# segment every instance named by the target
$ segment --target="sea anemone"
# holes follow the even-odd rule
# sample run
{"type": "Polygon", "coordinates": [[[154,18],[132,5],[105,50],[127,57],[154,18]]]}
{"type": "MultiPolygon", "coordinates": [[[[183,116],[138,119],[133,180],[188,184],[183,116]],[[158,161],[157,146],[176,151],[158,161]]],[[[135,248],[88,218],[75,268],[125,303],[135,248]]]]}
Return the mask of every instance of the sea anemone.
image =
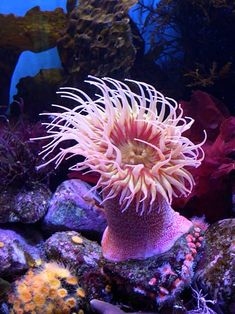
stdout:
{"type": "Polygon", "coordinates": [[[100,177],[94,189],[101,188],[104,206],[106,210],[108,225],[103,237],[102,244],[104,256],[112,260],[124,260],[130,258],[142,258],[166,251],[173,245],[177,238],[188,231],[192,223],[172,210],[170,206],[173,197],[188,195],[192,190],[194,183],[193,177],[186,168],[199,166],[204,156],[201,146],[204,142],[195,144],[181,134],[189,129],[194,121],[191,117],[183,118],[183,111],[175,100],[165,97],[152,86],[144,83],[128,80],[129,84],[135,84],[139,93],[133,90],[126,84],[110,78],[98,78],[90,77],[89,83],[99,89],[102,93],[93,100],[82,91],[75,88],[67,87],[61,88],[58,93],[63,97],[74,100],[79,103],[75,108],[71,109],[58,105],[53,105],[63,111],[47,114],[53,117],[53,121],[46,123],[48,135],[44,138],[51,139],[42,152],[46,157],[64,141],[73,140],[73,144],[67,148],[61,148],[59,152],[42,166],[46,165],[52,161],[56,162],[57,167],[65,157],[81,155],[86,159],[75,164],[71,169],[81,171],[86,169],[99,173],[100,177]]]}

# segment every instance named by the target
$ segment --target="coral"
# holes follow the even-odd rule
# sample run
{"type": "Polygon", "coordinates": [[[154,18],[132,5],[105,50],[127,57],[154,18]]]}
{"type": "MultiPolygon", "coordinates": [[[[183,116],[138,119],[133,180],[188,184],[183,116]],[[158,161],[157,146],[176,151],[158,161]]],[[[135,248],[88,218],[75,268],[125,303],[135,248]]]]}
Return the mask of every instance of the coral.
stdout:
{"type": "Polygon", "coordinates": [[[74,95],[74,88],[62,88],[59,92],[62,97],[70,98],[78,102],[78,106],[71,110],[55,105],[64,111],[60,113],[53,113],[54,118],[52,122],[46,123],[49,135],[40,139],[50,138],[51,142],[44,147],[43,153],[46,158],[62,141],[75,139],[74,145],[60,150],[58,154],[45,163],[44,166],[55,160],[57,165],[68,155],[83,155],[86,159],[75,164],[71,169],[78,170],[90,169],[101,174],[99,181],[93,189],[102,188],[108,224],[103,236],[102,245],[104,256],[113,260],[121,260],[131,258],[143,258],[166,251],[174,244],[175,240],[188,231],[192,223],[172,210],[170,205],[173,196],[186,195],[192,190],[194,182],[192,175],[186,168],[199,166],[204,156],[200,144],[194,144],[187,138],[182,135],[193,123],[192,118],[184,119],[182,109],[174,100],[166,98],[151,86],[140,82],[129,81],[139,87],[140,95],[134,92],[125,84],[109,78],[100,79],[92,78],[89,83],[100,89],[102,95],[93,101],[90,97],[78,89],[74,95]]]}
{"type": "Polygon", "coordinates": [[[192,141],[196,141],[200,139],[200,133],[204,128],[207,133],[207,140],[203,147],[205,153],[205,157],[200,167],[196,169],[192,169],[192,173],[194,177],[196,184],[193,189],[191,194],[186,198],[182,198],[175,200],[174,205],[178,208],[185,208],[189,214],[191,209],[191,215],[205,215],[208,220],[212,222],[231,216],[231,196],[232,174],[235,168],[234,156],[235,138],[235,121],[234,117],[229,117],[229,113],[224,104],[205,92],[199,91],[195,91],[192,95],[190,102],[181,101],[182,107],[185,113],[195,119],[195,123],[189,131],[187,131],[187,135],[192,141]]]}
{"type": "MultiPolygon", "coordinates": [[[[235,117],[230,117],[224,121],[221,125],[219,134],[214,142],[210,144],[205,145],[205,152],[206,156],[201,168],[199,173],[198,171],[198,176],[202,177],[206,177],[210,180],[214,180],[225,177],[235,169],[234,153],[235,151],[235,117]]],[[[199,185],[196,188],[197,191],[199,189],[199,185]]],[[[202,189],[200,193],[203,193],[202,189]]]]}
{"type": "Polygon", "coordinates": [[[100,76],[110,75],[119,77],[123,77],[127,75],[135,60],[136,51],[133,42],[133,37],[130,25],[130,21],[128,15],[128,9],[138,1],[98,0],[81,0],[69,15],[69,19],[67,27],[63,36],[58,42],[58,48],[62,63],[67,74],[70,82],[78,82],[89,74],[100,76]]]}
{"type": "Polygon", "coordinates": [[[207,93],[200,90],[195,90],[197,91],[193,91],[189,101],[179,100],[185,115],[194,118],[195,122],[189,130],[187,130],[185,134],[193,141],[200,141],[201,137],[201,131],[206,130],[207,135],[207,139],[206,143],[210,143],[215,141],[216,137],[219,135],[221,123],[230,116],[230,114],[224,103],[219,100],[211,95],[207,93]]]}
{"type": "Polygon", "coordinates": [[[44,264],[40,269],[31,269],[20,279],[16,281],[11,292],[8,295],[8,301],[12,308],[11,307],[10,314],[26,313],[49,314],[53,313],[58,314],[62,314],[71,313],[71,311],[82,311],[86,294],[82,287],[80,286],[77,278],[65,267],[53,262],[44,264]]]}
{"type": "Polygon", "coordinates": [[[207,295],[204,295],[202,292],[202,290],[197,291],[197,290],[192,288],[193,294],[196,299],[197,303],[196,309],[188,312],[190,313],[188,314],[216,314],[216,312],[211,309],[208,305],[212,305],[216,304],[216,301],[214,300],[209,300],[207,297],[207,295]]]}
{"type": "Polygon", "coordinates": [[[40,7],[36,6],[27,12],[25,16],[21,17],[12,14],[6,15],[1,14],[0,16],[1,34],[2,38],[1,42],[0,47],[13,47],[19,51],[30,50],[36,52],[46,50],[55,46],[58,38],[59,38],[61,29],[65,26],[66,16],[62,9],[58,8],[51,12],[49,11],[40,11],[40,7]],[[36,23],[39,21],[40,19],[40,23],[36,23]]]}
{"type": "Polygon", "coordinates": [[[43,161],[38,154],[40,143],[30,142],[29,137],[36,136],[40,133],[45,132],[40,123],[34,125],[22,120],[15,124],[11,121],[4,125],[0,126],[0,187],[2,192],[0,196],[0,223],[15,222],[34,223],[43,217],[47,210],[47,204],[51,193],[47,185],[51,174],[53,170],[51,167],[37,171],[36,167],[43,161]]]}
{"type": "Polygon", "coordinates": [[[189,78],[191,82],[186,86],[193,87],[198,87],[198,86],[202,87],[206,87],[215,84],[216,80],[221,79],[229,75],[230,70],[232,63],[228,62],[219,69],[218,70],[218,66],[216,62],[213,62],[210,68],[207,70],[199,64],[197,66],[195,69],[184,74],[184,76],[189,78]]]}
{"type": "Polygon", "coordinates": [[[48,168],[37,171],[36,167],[40,164],[42,160],[38,153],[40,143],[30,142],[28,138],[44,133],[43,128],[40,123],[33,125],[29,124],[26,122],[19,122],[18,124],[14,125],[9,124],[0,128],[0,175],[1,179],[0,186],[3,189],[10,187],[19,187],[29,184],[31,187],[33,183],[45,180],[49,177],[49,173],[53,170],[48,168]]]}

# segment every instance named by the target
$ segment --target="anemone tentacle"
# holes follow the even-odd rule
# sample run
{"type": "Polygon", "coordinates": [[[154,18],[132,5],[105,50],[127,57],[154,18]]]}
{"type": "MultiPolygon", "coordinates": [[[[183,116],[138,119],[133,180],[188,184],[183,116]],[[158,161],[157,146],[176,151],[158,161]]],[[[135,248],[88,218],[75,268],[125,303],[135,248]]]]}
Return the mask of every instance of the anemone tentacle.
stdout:
{"type": "Polygon", "coordinates": [[[95,188],[101,187],[104,191],[108,191],[104,199],[113,199],[120,193],[120,199],[119,203],[122,211],[126,210],[133,200],[138,200],[135,208],[141,212],[149,210],[159,194],[170,204],[173,197],[189,194],[194,186],[194,179],[190,173],[185,167],[198,167],[205,156],[201,147],[206,138],[200,144],[195,144],[182,134],[190,128],[194,120],[189,117],[183,117],[183,111],[180,105],[173,99],[165,97],[151,85],[133,80],[127,80],[131,86],[135,83],[140,93],[135,92],[125,83],[109,78],[101,78],[90,77],[86,82],[97,88],[101,94],[95,94],[96,100],[92,99],[82,91],[72,87],[63,87],[57,92],[61,97],[74,100],[79,104],[74,109],[69,109],[63,106],[54,105],[57,109],[63,111],[47,115],[53,116],[53,121],[45,123],[48,134],[45,138],[50,139],[50,143],[44,146],[42,153],[47,158],[63,141],[74,140],[75,144],[68,148],[63,148],[52,158],[44,163],[44,165],[55,160],[57,168],[63,159],[76,155],[83,155],[86,159],[74,165],[71,169],[78,170],[88,169],[99,173],[101,177],[95,188]]]}

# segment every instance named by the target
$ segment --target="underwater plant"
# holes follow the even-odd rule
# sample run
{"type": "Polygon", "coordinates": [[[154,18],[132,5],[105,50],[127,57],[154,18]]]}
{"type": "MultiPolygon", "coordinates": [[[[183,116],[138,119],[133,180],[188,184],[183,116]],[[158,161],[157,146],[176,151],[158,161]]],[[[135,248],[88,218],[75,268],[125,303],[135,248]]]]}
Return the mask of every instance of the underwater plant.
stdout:
{"type": "Polygon", "coordinates": [[[148,57],[157,62],[161,67],[163,71],[168,78],[167,88],[172,89],[172,95],[176,95],[180,98],[184,97],[196,87],[208,92],[221,99],[229,106],[233,112],[234,90],[234,51],[235,47],[234,44],[235,28],[230,26],[235,23],[235,2],[230,0],[161,0],[157,1],[153,0],[140,0],[135,8],[138,17],[139,15],[138,23],[142,35],[148,48],[148,57]]]}
{"type": "Polygon", "coordinates": [[[183,111],[176,101],[165,97],[150,85],[132,80],[127,80],[140,90],[138,94],[126,84],[110,78],[100,78],[90,77],[89,84],[93,85],[101,91],[101,95],[96,94],[96,99],[92,100],[89,96],[82,91],[71,87],[62,87],[58,93],[65,98],[75,100],[78,104],[75,108],[71,109],[58,105],[53,105],[63,112],[46,113],[42,115],[53,116],[53,121],[46,123],[48,135],[40,138],[52,140],[43,149],[44,158],[51,154],[62,142],[74,140],[74,144],[66,148],[60,148],[60,151],[41,166],[45,166],[55,160],[57,167],[63,159],[79,155],[85,156],[84,160],[80,161],[69,169],[78,171],[87,170],[99,173],[100,177],[93,189],[101,188],[108,225],[103,235],[102,246],[104,257],[110,260],[119,261],[135,258],[141,259],[161,253],[170,249],[178,238],[189,231],[192,226],[191,222],[172,209],[171,204],[173,197],[189,194],[194,184],[193,176],[188,172],[188,167],[198,167],[205,156],[201,147],[204,142],[195,144],[182,135],[195,121],[191,118],[183,118],[183,111]]]}

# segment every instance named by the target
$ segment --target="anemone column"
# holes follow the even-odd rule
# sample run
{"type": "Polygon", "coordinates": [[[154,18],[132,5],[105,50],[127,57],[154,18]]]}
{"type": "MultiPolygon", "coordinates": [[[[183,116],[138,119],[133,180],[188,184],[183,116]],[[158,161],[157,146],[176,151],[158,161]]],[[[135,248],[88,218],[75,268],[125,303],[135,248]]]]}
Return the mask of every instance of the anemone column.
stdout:
{"type": "Polygon", "coordinates": [[[136,205],[134,201],[124,212],[120,212],[119,197],[104,202],[108,225],[104,233],[102,241],[102,246],[104,257],[113,261],[121,261],[129,259],[142,259],[165,252],[171,248],[179,237],[188,232],[192,225],[192,223],[184,217],[175,212],[163,197],[159,196],[155,203],[151,212],[144,211],[142,215],[136,212],[136,205]]]}

